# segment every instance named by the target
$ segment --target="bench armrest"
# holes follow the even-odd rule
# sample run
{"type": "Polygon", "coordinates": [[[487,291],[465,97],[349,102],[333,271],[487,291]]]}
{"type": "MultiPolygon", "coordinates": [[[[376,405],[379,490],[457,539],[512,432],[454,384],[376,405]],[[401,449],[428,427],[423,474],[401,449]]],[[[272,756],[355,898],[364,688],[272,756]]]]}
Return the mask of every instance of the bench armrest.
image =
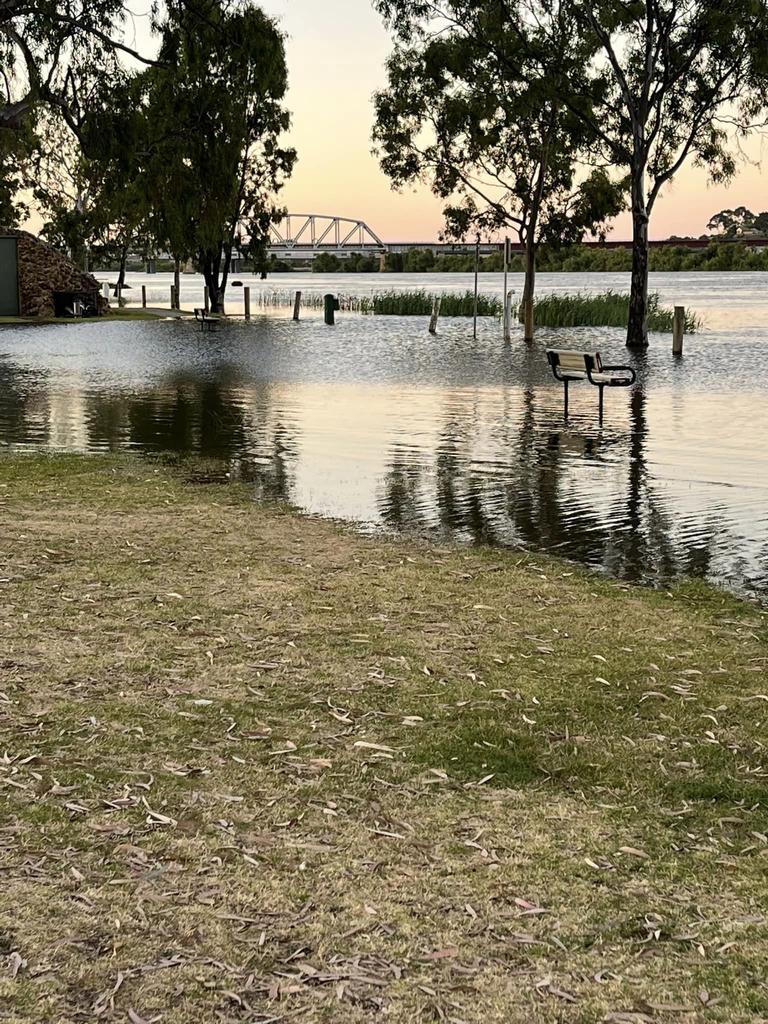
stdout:
{"type": "Polygon", "coordinates": [[[617,380],[615,386],[630,386],[634,384],[637,378],[636,372],[631,366],[615,365],[602,365],[599,371],[590,369],[587,372],[589,382],[597,386],[604,385],[610,386],[609,382],[593,380],[593,373],[598,376],[602,374],[621,373],[624,379],[617,380]]]}

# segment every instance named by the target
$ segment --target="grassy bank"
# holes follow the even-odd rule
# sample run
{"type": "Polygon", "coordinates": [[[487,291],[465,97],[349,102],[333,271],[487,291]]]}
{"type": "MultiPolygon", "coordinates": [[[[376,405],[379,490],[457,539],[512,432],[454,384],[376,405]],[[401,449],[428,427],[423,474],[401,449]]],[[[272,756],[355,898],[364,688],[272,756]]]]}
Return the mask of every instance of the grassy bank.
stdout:
{"type": "Polygon", "coordinates": [[[0,691],[0,1017],[21,1024],[82,1021],[243,1022],[575,1022],[745,1022],[768,1016],[766,687],[766,613],[716,591],[690,584],[668,593],[633,590],[544,557],[362,537],[276,507],[256,506],[245,486],[202,485],[203,475],[115,459],[4,459],[0,460],[2,678],[0,691]]]}
{"type": "Polygon", "coordinates": [[[0,317],[0,325],[46,325],[50,324],[81,325],[85,323],[145,320],[157,319],[157,313],[153,313],[141,308],[115,308],[103,316],[96,318],[46,317],[42,318],[16,317],[0,317]]]}

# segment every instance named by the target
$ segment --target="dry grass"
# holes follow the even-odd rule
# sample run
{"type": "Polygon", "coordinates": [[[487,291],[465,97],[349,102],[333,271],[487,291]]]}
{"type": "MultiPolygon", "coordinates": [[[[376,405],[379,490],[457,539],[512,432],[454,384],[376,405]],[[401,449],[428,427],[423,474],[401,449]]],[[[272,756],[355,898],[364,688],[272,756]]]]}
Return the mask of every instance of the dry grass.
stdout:
{"type": "Polygon", "coordinates": [[[131,461],[62,459],[0,460],[0,1019],[18,1024],[105,1022],[467,1022],[753,1022],[768,1018],[766,727],[766,612],[709,589],[689,586],[668,595],[628,589],[544,558],[358,537],[328,524],[252,504],[245,487],[189,485],[176,472],[131,461]]]}

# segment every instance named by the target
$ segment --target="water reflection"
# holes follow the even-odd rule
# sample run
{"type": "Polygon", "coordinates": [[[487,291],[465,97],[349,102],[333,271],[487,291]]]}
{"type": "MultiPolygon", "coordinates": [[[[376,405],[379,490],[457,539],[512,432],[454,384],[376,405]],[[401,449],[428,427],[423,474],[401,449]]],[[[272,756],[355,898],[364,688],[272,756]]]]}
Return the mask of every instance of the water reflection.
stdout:
{"type": "MultiPolygon", "coordinates": [[[[451,323],[436,345],[414,323],[349,320],[329,334],[312,325],[267,324],[224,332],[209,343],[182,325],[131,325],[131,334],[105,338],[70,328],[0,334],[0,443],[13,448],[186,454],[221,463],[199,479],[241,479],[251,484],[257,497],[286,500],[320,513],[472,542],[546,549],[603,569],[622,579],[659,583],[686,574],[723,580],[736,587],[768,591],[768,484],[764,448],[751,440],[768,426],[765,398],[741,370],[756,352],[711,349],[702,372],[653,352],[638,364],[638,385],[629,394],[607,395],[605,428],[597,425],[597,397],[587,386],[573,396],[570,422],[563,422],[561,391],[548,376],[541,350],[499,346],[491,324],[475,346],[451,323]]],[[[620,353],[620,339],[604,334],[600,346],[620,353]]]]}
{"type": "MultiPolygon", "coordinates": [[[[715,543],[729,533],[727,519],[714,513],[705,518],[696,537],[676,536],[672,517],[655,491],[647,460],[648,425],[646,392],[642,378],[629,403],[630,427],[625,451],[611,452],[612,441],[600,432],[590,434],[576,431],[566,424],[542,430],[536,406],[536,387],[522,388],[519,416],[505,415],[502,445],[510,456],[499,471],[488,473],[488,467],[473,464],[469,426],[475,420],[469,408],[461,416],[452,402],[437,444],[433,465],[415,462],[409,450],[397,445],[392,449],[379,504],[380,519],[390,527],[457,536],[479,543],[512,545],[558,552],[627,580],[660,583],[682,575],[711,576],[715,543]],[[608,507],[600,511],[574,493],[571,476],[574,461],[596,468],[605,457],[617,461],[626,481],[604,495],[608,507]]],[[[765,585],[765,575],[758,570],[751,582],[765,585]]],[[[761,559],[764,566],[768,546],[763,545],[761,559]]]]}

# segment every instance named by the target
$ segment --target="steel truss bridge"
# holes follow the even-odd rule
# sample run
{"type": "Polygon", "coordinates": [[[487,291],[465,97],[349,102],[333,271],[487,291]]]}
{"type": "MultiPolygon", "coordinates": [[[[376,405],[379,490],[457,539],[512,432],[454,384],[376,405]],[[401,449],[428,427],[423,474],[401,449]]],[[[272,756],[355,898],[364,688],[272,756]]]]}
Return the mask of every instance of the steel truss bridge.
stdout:
{"type": "Polygon", "coordinates": [[[365,222],[355,219],[314,214],[302,214],[288,213],[280,223],[271,225],[269,253],[283,259],[311,259],[323,252],[333,254],[343,258],[353,254],[384,255],[390,248],[365,222]]]}
{"type": "MultiPolygon", "coordinates": [[[[322,253],[332,254],[342,259],[358,254],[377,256],[382,260],[387,253],[406,254],[413,250],[430,250],[436,255],[464,253],[475,253],[475,242],[385,242],[363,220],[312,213],[287,213],[279,224],[271,224],[267,253],[285,261],[311,261],[322,253]]],[[[677,246],[693,249],[705,247],[712,243],[709,238],[696,239],[650,240],[650,248],[677,246]]],[[[248,236],[247,226],[242,223],[238,232],[232,269],[236,272],[240,270],[242,260],[241,247],[248,236]]],[[[588,248],[630,248],[632,243],[628,241],[607,240],[603,241],[586,240],[581,244],[588,248]]],[[[500,241],[482,241],[479,248],[480,256],[486,256],[503,252],[504,243],[500,241]]],[[[754,239],[745,237],[737,239],[753,249],[768,247],[768,239],[754,239]]],[[[511,242],[510,252],[517,254],[524,252],[524,247],[518,242],[511,242]]]]}

